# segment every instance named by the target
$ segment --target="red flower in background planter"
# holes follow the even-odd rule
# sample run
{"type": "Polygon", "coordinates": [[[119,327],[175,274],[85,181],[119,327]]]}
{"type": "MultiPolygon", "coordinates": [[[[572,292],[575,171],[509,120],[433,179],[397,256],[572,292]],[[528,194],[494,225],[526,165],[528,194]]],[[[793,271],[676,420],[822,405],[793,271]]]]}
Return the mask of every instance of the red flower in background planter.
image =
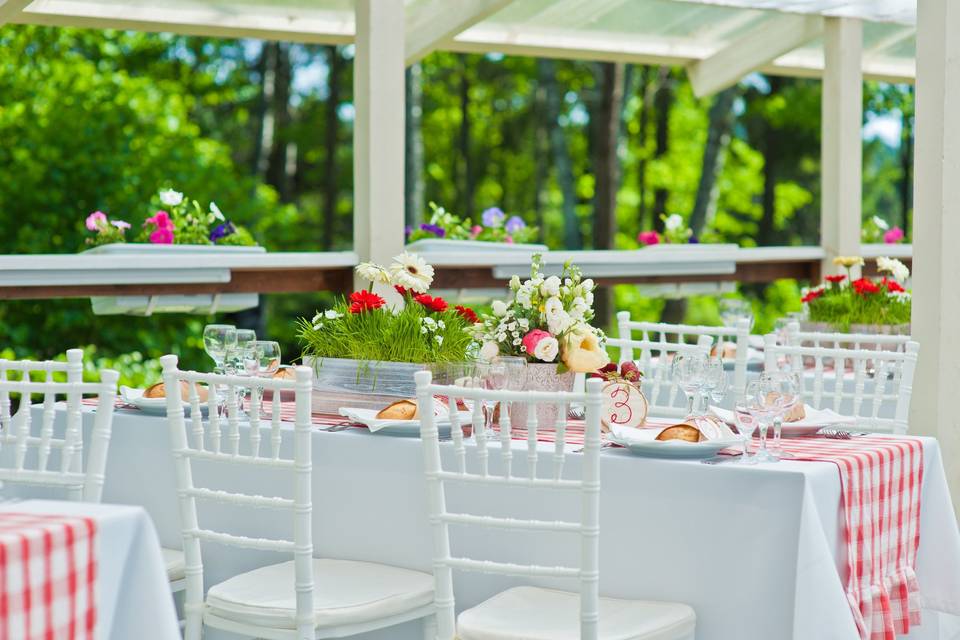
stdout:
{"type": "Polygon", "coordinates": [[[448,303],[440,297],[435,297],[425,294],[422,294],[414,296],[414,300],[433,312],[440,313],[448,309],[448,303]]]}
{"type": "Polygon", "coordinates": [[[385,300],[378,295],[365,290],[361,290],[350,294],[350,300],[351,304],[349,309],[350,313],[356,314],[377,309],[385,305],[385,300]]]}
{"type": "Polygon", "coordinates": [[[833,284],[838,284],[846,280],[847,275],[839,274],[835,275],[825,276],[825,280],[833,284]]]}
{"type": "Polygon", "coordinates": [[[475,324],[479,322],[479,319],[475,311],[469,308],[462,305],[456,305],[455,309],[458,314],[472,324],[475,324]]]}
{"type": "Polygon", "coordinates": [[[823,289],[812,289],[807,294],[802,297],[801,302],[808,303],[814,300],[823,295],[824,291],[823,289]]]}
{"type": "Polygon", "coordinates": [[[869,294],[873,294],[878,293],[880,289],[878,285],[866,278],[861,278],[852,282],[851,285],[858,294],[865,296],[869,294]]]}
{"type": "Polygon", "coordinates": [[[896,293],[905,292],[905,289],[895,280],[891,280],[887,278],[882,279],[882,283],[889,293],[896,293]]]}

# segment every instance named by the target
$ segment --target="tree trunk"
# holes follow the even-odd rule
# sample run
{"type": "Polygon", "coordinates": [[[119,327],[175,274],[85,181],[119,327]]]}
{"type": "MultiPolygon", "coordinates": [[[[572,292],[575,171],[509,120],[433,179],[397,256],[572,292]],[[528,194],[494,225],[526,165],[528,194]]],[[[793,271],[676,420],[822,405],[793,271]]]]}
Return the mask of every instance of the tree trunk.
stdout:
{"type": "Polygon", "coordinates": [[[343,63],[337,45],[326,46],[328,62],[328,94],[325,112],[325,142],[326,150],[324,165],[324,202],[323,245],[326,250],[332,249],[335,241],[339,187],[337,171],[337,154],[339,139],[339,122],[338,109],[340,101],[340,79],[343,63]]]}
{"type": "MultiPolygon", "coordinates": [[[[764,183],[762,198],[762,217],[758,228],[757,241],[759,246],[768,246],[775,243],[775,213],[776,197],[775,192],[778,175],[780,131],[767,120],[764,125],[765,129],[762,150],[764,161],[763,175],[764,183]]],[[[769,76],[770,92],[769,97],[773,97],[780,92],[782,85],[782,79],[776,76],[769,76]]]]}
{"type": "MultiPolygon", "coordinates": [[[[624,76],[624,65],[620,63],[604,63],[599,66],[600,78],[600,96],[596,119],[593,168],[595,177],[593,244],[594,249],[608,250],[613,248],[616,229],[616,205],[619,182],[619,165],[618,148],[621,129],[624,76]]],[[[608,327],[612,313],[612,288],[602,287],[598,290],[595,300],[596,324],[602,327],[608,327]]]]}
{"type": "Polygon", "coordinates": [[[262,49],[258,67],[261,79],[260,93],[257,108],[258,116],[257,133],[252,161],[253,173],[259,176],[264,176],[268,165],[269,155],[273,147],[274,129],[274,117],[270,107],[273,103],[276,80],[277,43],[264,43],[262,49]]]}
{"type": "Polygon", "coordinates": [[[902,123],[900,153],[901,166],[902,172],[898,187],[900,197],[901,219],[901,228],[907,233],[911,232],[911,215],[913,203],[913,177],[914,119],[914,98],[915,94],[913,85],[908,85],[908,98],[902,101],[903,106],[901,112],[902,123]]]}
{"type": "Polygon", "coordinates": [[[474,178],[471,157],[471,132],[470,101],[469,97],[470,83],[468,75],[469,67],[466,54],[459,54],[460,66],[460,82],[459,91],[461,119],[459,134],[460,175],[460,216],[465,217],[472,217],[474,186],[474,178]]]}
{"type": "Polygon", "coordinates": [[[688,224],[693,232],[694,236],[698,238],[702,235],[707,222],[715,212],[718,193],[718,178],[722,170],[724,154],[730,138],[730,133],[733,122],[733,104],[738,93],[737,87],[731,87],[716,95],[710,109],[708,119],[709,123],[702,164],[701,176],[698,185],[694,207],[688,224]]]}
{"type": "MultiPolygon", "coordinates": [[[[669,119],[671,106],[674,100],[673,89],[673,81],[671,77],[669,67],[660,67],[658,77],[658,88],[654,100],[656,135],[656,142],[655,159],[662,159],[669,152],[669,119]]],[[[659,231],[663,232],[663,222],[659,216],[667,213],[667,202],[669,194],[668,190],[662,186],[658,186],[654,191],[653,227],[659,231]]]]}
{"type": "Polygon", "coordinates": [[[422,69],[420,63],[415,63],[406,69],[406,117],[405,124],[406,130],[405,143],[406,147],[405,206],[405,219],[407,225],[415,227],[422,223],[425,208],[424,197],[425,188],[424,181],[424,149],[422,133],[422,69]]]}
{"type": "Polygon", "coordinates": [[[289,160],[290,154],[289,132],[292,119],[290,109],[290,96],[292,73],[288,43],[271,43],[270,47],[275,47],[276,52],[274,58],[275,69],[272,107],[274,126],[272,145],[269,152],[265,174],[266,182],[276,189],[282,202],[289,200],[293,166],[289,160]]]}
{"type": "Polygon", "coordinates": [[[546,88],[540,84],[535,88],[534,99],[534,114],[535,127],[534,146],[534,163],[535,161],[533,204],[535,223],[538,228],[538,241],[542,243],[546,237],[543,193],[549,174],[550,162],[549,158],[550,148],[548,132],[549,121],[546,106],[546,88]]]}
{"type": "Polygon", "coordinates": [[[576,213],[576,196],[572,164],[564,131],[559,124],[562,96],[556,80],[554,61],[549,59],[540,59],[538,63],[539,79],[540,84],[545,87],[546,103],[546,120],[548,124],[550,146],[556,173],[556,179],[563,197],[564,241],[564,248],[573,250],[582,248],[583,241],[576,213]]]}
{"type": "Polygon", "coordinates": [[[637,144],[638,150],[637,180],[639,203],[637,212],[640,231],[650,228],[648,221],[646,201],[647,131],[649,124],[649,114],[651,105],[650,78],[650,67],[644,64],[640,69],[640,77],[638,85],[638,93],[642,99],[639,111],[638,134],[637,144]]]}

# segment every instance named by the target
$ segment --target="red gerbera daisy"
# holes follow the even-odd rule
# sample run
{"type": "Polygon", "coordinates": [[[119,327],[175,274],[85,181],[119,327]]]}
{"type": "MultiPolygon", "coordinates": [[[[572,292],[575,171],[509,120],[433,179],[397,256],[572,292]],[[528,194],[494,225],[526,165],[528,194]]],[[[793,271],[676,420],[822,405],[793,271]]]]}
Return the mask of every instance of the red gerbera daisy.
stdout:
{"type": "Polygon", "coordinates": [[[888,292],[893,293],[905,292],[905,289],[897,281],[884,278],[882,282],[888,292]]]}
{"type": "Polygon", "coordinates": [[[825,277],[825,280],[829,282],[834,284],[838,284],[846,279],[846,275],[839,274],[837,275],[829,275],[825,277]]]}
{"type": "Polygon", "coordinates": [[[395,290],[402,296],[406,296],[409,290],[399,285],[394,285],[395,290]]]}
{"type": "Polygon", "coordinates": [[[823,289],[812,289],[807,294],[802,297],[801,302],[808,303],[815,299],[819,297],[824,293],[823,289]]]}
{"type": "Polygon", "coordinates": [[[385,300],[378,295],[366,290],[362,290],[352,293],[350,296],[351,305],[349,309],[351,313],[356,314],[377,309],[385,305],[385,300]]]}
{"type": "Polygon", "coordinates": [[[458,314],[469,322],[473,324],[478,323],[479,319],[475,311],[469,308],[462,305],[456,305],[455,309],[458,314]]]}
{"type": "Polygon", "coordinates": [[[873,294],[879,292],[879,287],[877,284],[866,278],[861,278],[852,282],[851,285],[858,294],[865,296],[869,294],[873,294]]]}
{"type": "Polygon", "coordinates": [[[441,313],[447,309],[448,305],[446,301],[439,297],[435,297],[425,294],[422,294],[414,296],[414,300],[433,312],[441,313]]]}

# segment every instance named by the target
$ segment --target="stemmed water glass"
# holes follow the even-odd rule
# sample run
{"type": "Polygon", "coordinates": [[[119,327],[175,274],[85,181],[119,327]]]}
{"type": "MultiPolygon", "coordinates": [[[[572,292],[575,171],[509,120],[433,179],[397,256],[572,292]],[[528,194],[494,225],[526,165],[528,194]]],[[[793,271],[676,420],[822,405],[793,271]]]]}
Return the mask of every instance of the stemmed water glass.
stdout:
{"type": "Polygon", "coordinates": [[[725,394],[726,384],[726,374],[723,361],[721,357],[718,356],[714,357],[708,357],[704,359],[703,380],[701,387],[702,401],[701,413],[706,414],[708,411],[711,398],[717,403],[722,402],[725,394]]]}
{"type": "Polygon", "coordinates": [[[236,329],[236,342],[233,348],[229,350],[226,355],[224,368],[228,373],[245,374],[244,353],[257,338],[254,330],[246,329],[236,329]]]}
{"type": "Polygon", "coordinates": [[[739,320],[745,318],[749,320],[751,331],[754,323],[754,317],[752,308],[746,300],[734,298],[721,298],[718,304],[722,322],[725,326],[730,327],[736,326],[739,320]]]}
{"type": "MultiPolygon", "coordinates": [[[[270,341],[255,340],[250,343],[244,357],[246,370],[249,375],[265,378],[270,378],[278,371],[281,361],[281,350],[278,342],[270,341]]],[[[257,395],[257,405],[260,406],[264,388],[259,387],[254,390],[257,395]]]]}
{"type": "Polygon", "coordinates": [[[757,460],[756,457],[749,454],[749,443],[751,442],[753,433],[757,428],[757,422],[751,411],[752,405],[752,397],[744,393],[736,399],[734,406],[734,414],[737,429],[742,439],[743,452],[739,461],[740,464],[756,464],[757,460]]]}
{"type": "MultiPolygon", "coordinates": [[[[508,364],[501,358],[497,358],[489,362],[482,362],[477,364],[477,375],[479,384],[483,389],[495,391],[505,390],[508,383],[508,364]]],[[[495,400],[483,398],[483,407],[485,416],[483,437],[485,438],[493,423],[493,415],[496,404],[495,400]]]]}
{"type": "Polygon", "coordinates": [[[775,417],[781,410],[774,398],[768,391],[767,387],[762,380],[757,379],[750,382],[747,386],[745,396],[746,400],[745,407],[754,420],[760,431],[759,448],[755,456],[756,462],[777,462],[778,458],[770,454],[766,446],[767,432],[775,417]]]}
{"type": "Polygon", "coordinates": [[[233,325],[219,324],[209,324],[204,327],[203,340],[205,352],[215,361],[214,373],[224,374],[224,367],[228,354],[235,348],[237,341],[237,330],[233,325]]]}
{"type": "Polygon", "coordinates": [[[701,389],[704,378],[707,358],[701,354],[676,355],[672,363],[672,374],[674,379],[686,395],[688,403],[687,412],[688,416],[693,415],[697,394],[701,389]]]}
{"type": "Polygon", "coordinates": [[[795,405],[801,401],[801,380],[798,373],[791,371],[769,371],[761,374],[759,381],[767,398],[777,408],[773,419],[774,433],[771,449],[772,455],[779,458],[784,456],[781,446],[782,423],[795,405]]]}

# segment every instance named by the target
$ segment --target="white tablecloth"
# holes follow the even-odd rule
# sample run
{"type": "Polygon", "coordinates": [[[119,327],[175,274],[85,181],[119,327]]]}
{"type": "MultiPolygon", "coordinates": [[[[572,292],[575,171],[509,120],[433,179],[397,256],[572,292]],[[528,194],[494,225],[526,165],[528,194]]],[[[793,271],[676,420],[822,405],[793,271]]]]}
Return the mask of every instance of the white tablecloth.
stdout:
{"type": "Polygon", "coordinates": [[[0,519],[5,512],[76,515],[94,518],[97,524],[97,623],[96,636],[97,640],[178,640],[180,636],[179,627],[155,529],[144,509],[127,506],[54,501],[50,500],[29,500],[24,502],[0,503],[0,519]]]}
{"type": "MultiPolygon", "coordinates": [[[[844,564],[844,548],[840,540],[840,485],[836,467],[830,463],[792,462],[747,467],[637,458],[623,450],[605,449],[602,453],[601,558],[601,593],[613,597],[677,600],[692,605],[698,615],[697,640],[857,640],[838,571],[844,564]]],[[[419,441],[351,430],[314,435],[314,544],[317,555],[381,562],[430,571],[430,539],[419,441]]],[[[164,546],[180,545],[173,465],[166,420],[118,409],[109,455],[104,500],[144,506],[153,518],[164,546]]],[[[911,640],[960,638],[960,618],[936,614],[933,609],[960,615],[960,540],[936,440],[924,438],[925,464],[917,573],[925,606],[923,625],[908,636],[911,640]]],[[[576,541],[492,530],[463,532],[453,529],[454,552],[483,558],[557,564],[576,558],[576,541]]],[[[245,488],[266,495],[290,495],[291,483],[222,464],[195,472],[195,481],[219,488],[245,488]]],[[[207,586],[238,572],[281,560],[274,554],[207,545],[203,548],[207,586]]],[[[230,522],[248,536],[290,535],[288,524],[269,513],[216,505],[206,521],[211,527],[230,522]]],[[[510,516],[530,507],[521,494],[483,496],[450,493],[459,510],[510,516]]],[[[509,579],[475,574],[457,574],[457,607],[471,606],[511,583],[509,579]]],[[[580,505],[541,491],[528,516],[549,519],[578,517],[580,505]]],[[[419,626],[415,623],[358,637],[368,640],[401,640],[421,638],[419,626]]],[[[515,474],[524,472],[524,454],[514,456],[515,474]]],[[[499,469],[497,444],[492,444],[491,471],[499,469]]],[[[570,472],[579,469],[580,455],[567,456],[570,472]]],[[[445,462],[452,461],[452,445],[444,444],[445,462]]],[[[207,638],[233,637],[210,633],[207,638]]]]}

